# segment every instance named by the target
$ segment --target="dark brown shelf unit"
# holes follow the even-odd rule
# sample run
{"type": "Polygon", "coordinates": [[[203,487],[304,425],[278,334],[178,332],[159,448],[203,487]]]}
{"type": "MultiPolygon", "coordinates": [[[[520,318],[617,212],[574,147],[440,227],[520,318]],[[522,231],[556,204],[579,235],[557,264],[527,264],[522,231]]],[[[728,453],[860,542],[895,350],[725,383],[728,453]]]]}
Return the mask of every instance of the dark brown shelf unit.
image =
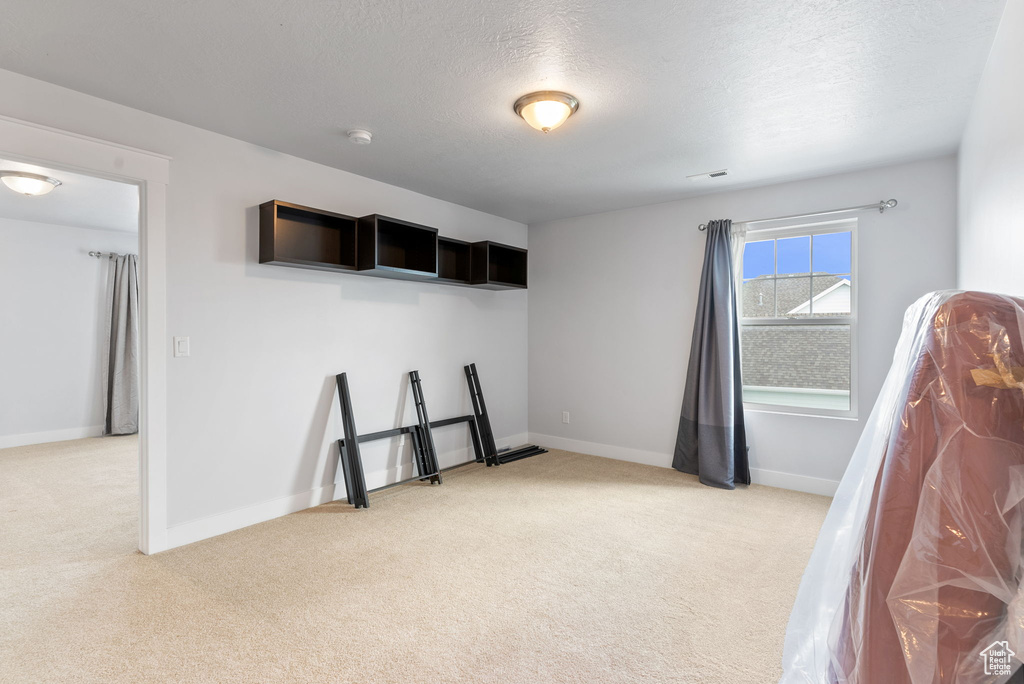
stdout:
{"type": "Polygon", "coordinates": [[[357,220],[353,217],[274,200],[260,205],[260,235],[259,262],[263,263],[328,271],[354,271],[357,267],[357,220]]]}
{"type": "Polygon", "coordinates": [[[403,279],[436,281],[438,276],[438,229],[374,214],[358,218],[358,269],[362,274],[403,279]]]}
{"type": "Polygon", "coordinates": [[[453,238],[449,238],[438,236],[438,281],[443,283],[469,285],[471,280],[471,243],[453,238]]]}
{"type": "Polygon", "coordinates": [[[496,290],[509,289],[527,289],[527,250],[490,241],[480,241],[472,244],[471,266],[472,270],[471,284],[477,287],[496,290]]]}
{"type": "Polygon", "coordinates": [[[443,284],[494,290],[525,289],[527,285],[527,250],[490,241],[471,242],[440,236],[435,228],[375,214],[359,218],[274,200],[260,205],[259,263],[443,284]]]}

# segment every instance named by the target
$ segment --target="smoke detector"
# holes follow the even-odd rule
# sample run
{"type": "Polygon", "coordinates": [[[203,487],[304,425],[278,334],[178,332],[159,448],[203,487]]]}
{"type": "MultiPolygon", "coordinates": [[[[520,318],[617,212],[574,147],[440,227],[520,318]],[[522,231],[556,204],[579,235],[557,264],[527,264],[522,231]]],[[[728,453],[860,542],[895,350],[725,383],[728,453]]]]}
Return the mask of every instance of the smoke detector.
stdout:
{"type": "Polygon", "coordinates": [[[367,145],[371,143],[372,139],[372,135],[369,131],[361,129],[355,129],[347,131],[347,136],[350,142],[359,145],[367,145]]]}
{"type": "Polygon", "coordinates": [[[696,181],[723,177],[728,175],[728,168],[715,171],[707,172],[687,176],[687,180],[696,181]]]}

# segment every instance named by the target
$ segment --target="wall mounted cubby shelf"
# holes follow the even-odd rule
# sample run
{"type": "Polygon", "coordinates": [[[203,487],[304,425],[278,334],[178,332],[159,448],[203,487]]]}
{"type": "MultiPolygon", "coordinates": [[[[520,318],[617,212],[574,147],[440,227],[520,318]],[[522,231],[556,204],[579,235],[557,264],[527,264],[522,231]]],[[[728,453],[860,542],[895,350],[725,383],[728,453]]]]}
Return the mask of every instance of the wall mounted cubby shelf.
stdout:
{"type": "Polygon", "coordinates": [[[260,205],[260,263],[398,279],[447,284],[495,290],[527,288],[527,250],[489,241],[469,242],[438,235],[438,229],[375,214],[358,218],[274,200],[260,205]]]}

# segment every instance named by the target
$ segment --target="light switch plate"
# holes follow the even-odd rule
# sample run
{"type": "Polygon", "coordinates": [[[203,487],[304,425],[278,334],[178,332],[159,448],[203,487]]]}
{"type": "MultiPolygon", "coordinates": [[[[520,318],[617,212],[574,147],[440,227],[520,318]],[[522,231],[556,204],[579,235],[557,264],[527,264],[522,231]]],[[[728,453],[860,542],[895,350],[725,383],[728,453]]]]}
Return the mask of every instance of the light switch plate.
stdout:
{"type": "Polygon", "coordinates": [[[189,337],[173,337],[173,357],[186,357],[190,356],[190,350],[189,337]]]}

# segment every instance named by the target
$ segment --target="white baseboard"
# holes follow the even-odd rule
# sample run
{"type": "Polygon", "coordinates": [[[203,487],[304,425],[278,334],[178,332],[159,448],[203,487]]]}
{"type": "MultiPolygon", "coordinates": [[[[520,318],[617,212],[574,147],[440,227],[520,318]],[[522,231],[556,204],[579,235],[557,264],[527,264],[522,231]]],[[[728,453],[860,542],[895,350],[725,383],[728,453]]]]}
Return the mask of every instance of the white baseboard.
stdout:
{"type": "Polygon", "coordinates": [[[672,456],[668,454],[570,439],[534,433],[530,433],[530,441],[544,447],[626,461],[667,468],[671,466],[672,456]]]}
{"type": "Polygon", "coordinates": [[[173,548],[223,534],[329,502],[334,499],[336,490],[344,497],[344,483],[318,488],[189,522],[169,527],[167,531],[167,549],[173,548]]]}
{"type": "Polygon", "coordinates": [[[496,439],[495,443],[499,451],[506,448],[506,447],[514,449],[531,441],[531,436],[527,433],[524,432],[504,438],[496,439]]]}
{"type": "Polygon", "coordinates": [[[769,470],[751,468],[751,479],[755,484],[833,497],[840,482],[821,478],[769,470]]]}
{"type": "MultiPolygon", "coordinates": [[[[667,468],[671,467],[672,455],[654,452],[531,433],[530,441],[545,447],[667,468]]],[[[834,496],[839,483],[832,480],[770,470],[751,468],[751,480],[755,484],[827,496],[834,496]]]]}
{"type": "MultiPolygon", "coordinates": [[[[167,531],[167,545],[165,550],[192,543],[264,522],[339,499],[345,499],[345,485],[342,476],[339,472],[337,483],[260,503],[169,527],[167,531]]],[[[401,468],[365,473],[366,486],[371,490],[400,479],[401,468]]],[[[438,455],[441,468],[473,460],[473,453],[468,449],[438,455]]],[[[499,448],[509,444],[514,447],[527,440],[526,433],[504,438],[496,438],[495,442],[499,448]]]]}
{"type": "Polygon", "coordinates": [[[14,435],[0,436],[0,448],[7,448],[64,441],[103,436],[104,425],[98,426],[92,426],[14,435]]]}

